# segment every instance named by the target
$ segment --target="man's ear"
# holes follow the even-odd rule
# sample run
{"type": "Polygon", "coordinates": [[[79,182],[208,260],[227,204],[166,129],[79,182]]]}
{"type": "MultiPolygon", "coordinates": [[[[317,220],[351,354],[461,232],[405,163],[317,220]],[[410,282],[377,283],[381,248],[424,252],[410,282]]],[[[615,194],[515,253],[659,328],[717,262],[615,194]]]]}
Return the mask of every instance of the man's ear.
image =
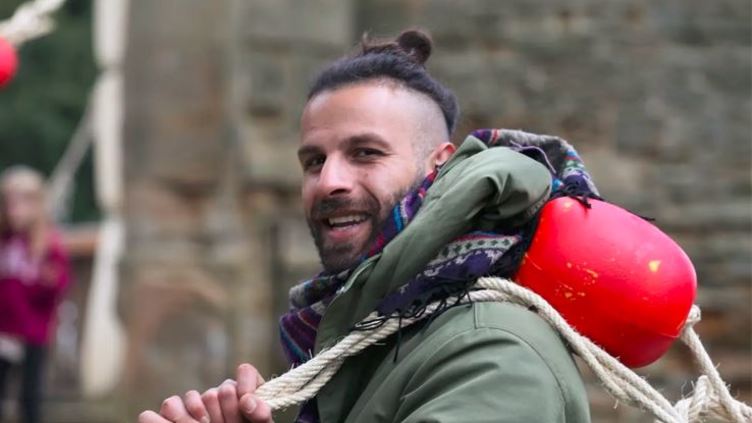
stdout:
{"type": "Polygon", "coordinates": [[[429,157],[429,162],[427,167],[426,167],[429,171],[446,163],[452,156],[456,150],[456,147],[452,143],[447,141],[442,143],[435,148],[429,157]]]}

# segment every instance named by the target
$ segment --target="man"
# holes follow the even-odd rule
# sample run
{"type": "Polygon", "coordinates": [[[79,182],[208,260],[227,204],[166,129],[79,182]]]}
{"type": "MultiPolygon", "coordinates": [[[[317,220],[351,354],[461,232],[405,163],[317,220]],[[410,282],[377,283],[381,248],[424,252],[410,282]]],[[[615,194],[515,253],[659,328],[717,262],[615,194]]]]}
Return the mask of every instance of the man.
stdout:
{"type": "MultiPolygon", "coordinates": [[[[552,176],[545,157],[538,161],[513,150],[546,155],[541,147],[508,142],[513,148],[490,147],[497,140],[491,131],[469,137],[457,151],[449,140],[459,114],[454,96],[428,74],[424,65],[431,51],[431,40],[420,31],[405,31],[394,42],[364,43],[362,52],[331,64],[314,83],[301,119],[301,145],[298,153],[303,172],[302,194],[306,215],[325,272],[291,290],[291,311],[281,318],[282,343],[292,364],[298,365],[358,327],[358,322],[375,309],[386,319],[418,313],[426,304],[466,292],[480,275],[511,276],[530,236],[533,216],[550,196],[552,176]]],[[[458,306],[449,301],[439,312],[347,360],[339,371],[300,412],[298,422],[589,422],[588,407],[583,384],[565,344],[551,328],[531,310],[505,303],[477,303],[458,306]]],[[[200,394],[194,391],[165,400],[159,414],[147,410],[139,418],[140,423],[189,422],[272,422],[270,407],[253,393],[264,381],[251,364],[238,367],[237,378],[200,394]]]]}

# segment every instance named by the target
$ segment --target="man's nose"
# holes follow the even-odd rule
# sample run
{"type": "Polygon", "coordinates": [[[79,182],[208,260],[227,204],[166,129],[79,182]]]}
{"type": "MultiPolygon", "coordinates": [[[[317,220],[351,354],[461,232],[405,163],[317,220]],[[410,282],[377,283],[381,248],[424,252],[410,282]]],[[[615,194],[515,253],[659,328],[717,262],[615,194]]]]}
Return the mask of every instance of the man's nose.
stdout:
{"type": "Polygon", "coordinates": [[[345,194],[351,191],[353,183],[353,178],[352,169],[344,162],[337,158],[329,158],[324,164],[321,170],[318,183],[318,188],[321,195],[328,196],[340,194],[345,194]]]}

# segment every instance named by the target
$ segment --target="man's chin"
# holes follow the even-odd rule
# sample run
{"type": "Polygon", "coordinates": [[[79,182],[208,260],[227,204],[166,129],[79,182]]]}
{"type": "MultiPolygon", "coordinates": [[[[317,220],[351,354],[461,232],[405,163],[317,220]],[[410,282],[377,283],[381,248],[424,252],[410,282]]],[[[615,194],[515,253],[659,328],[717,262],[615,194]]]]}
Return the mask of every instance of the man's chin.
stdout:
{"type": "Polygon", "coordinates": [[[355,246],[349,244],[347,245],[343,245],[332,248],[328,248],[323,251],[319,251],[322,264],[325,271],[329,273],[337,273],[354,267],[358,262],[362,254],[359,250],[356,250],[355,246]]]}
{"type": "Polygon", "coordinates": [[[323,267],[327,272],[334,273],[348,269],[358,264],[366,249],[370,242],[372,234],[372,225],[368,223],[363,223],[354,227],[342,229],[322,228],[318,231],[319,238],[317,241],[317,246],[323,267]]]}

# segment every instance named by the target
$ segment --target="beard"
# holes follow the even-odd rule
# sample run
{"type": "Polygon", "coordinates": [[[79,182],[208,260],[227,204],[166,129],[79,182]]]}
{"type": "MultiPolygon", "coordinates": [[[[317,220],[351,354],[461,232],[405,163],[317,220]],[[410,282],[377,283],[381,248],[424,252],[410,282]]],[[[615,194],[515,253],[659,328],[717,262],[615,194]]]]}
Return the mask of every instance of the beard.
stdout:
{"type": "Polygon", "coordinates": [[[363,258],[375,241],[389,217],[391,211],[406,195],[417,187],[423,180],[422,172],[419,172],[411,186],[393,192],[386,201],[381,202],[376,198],[372,196],[357,198],[342,196],[331,197],[316,201],[306,219],[323,267],[326,272],[335,273],[343,271],[353,267],[363,258]],[[324,234],[326,223],[324,223],[322,217],[340,210],[357,210],[367,215],[367,219],[362,223],[368,225],[369,232],[365,242],[356,243],[355,241],[341,242],[335,244],[327,243],[324,234]]]}
{"type": "Polygon", "coordinates": [[[380,228],[385,222],[387,217],[383,210],[391,206],[388,204],[382,205],[373,197],[358,199],[347,197],[334,197],[321,200],[315,204],[308,222],[309,228],[318,252],[324,270],[333,273],[340,272],[353,266],[363,254],[365,249],[374,242],[377,233],[376,228],[380,228]],[[369,233],[367,241],[362,245],[357,245],[354,241],[335,243],[328,243],[324,235],[326,223],[316,216],[324,216],[342,209],[362,211],[368,215],[367,219],[361,224],[368,225],[369,233]]]}

